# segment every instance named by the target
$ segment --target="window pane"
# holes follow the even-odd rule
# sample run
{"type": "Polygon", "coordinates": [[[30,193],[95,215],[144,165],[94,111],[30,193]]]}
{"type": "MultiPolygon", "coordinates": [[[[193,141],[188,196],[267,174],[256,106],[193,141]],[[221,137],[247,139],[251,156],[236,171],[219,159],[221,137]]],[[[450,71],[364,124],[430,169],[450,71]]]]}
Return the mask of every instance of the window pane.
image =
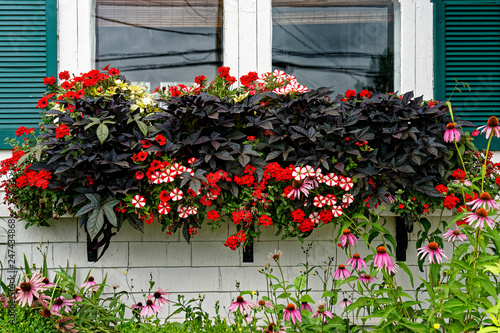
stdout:
{"type": "Polygon", "coordinates": [[[273,68],[278,68],[297,77],[298,81],[310,88],[328,87],[332,86],[336,93],[343,93],[348,89],[366,89],[376,92],[393,92],[394,71],[394,26],[393,22],[394,8],[391,0],[353,0],[349,1],[333,0],[273,0],[273,68]]]}
{"type": "Polygon", "coordinates": [[[101,69],[108,64],[121,70],[128,80],[134,82],[144,82],[154,88],[162,82],[192,83],[195,77],[202,74],[208,77],[214,77],[218,67],[222,65],[222,0],[96,0],[96,66],[101,69]]]}

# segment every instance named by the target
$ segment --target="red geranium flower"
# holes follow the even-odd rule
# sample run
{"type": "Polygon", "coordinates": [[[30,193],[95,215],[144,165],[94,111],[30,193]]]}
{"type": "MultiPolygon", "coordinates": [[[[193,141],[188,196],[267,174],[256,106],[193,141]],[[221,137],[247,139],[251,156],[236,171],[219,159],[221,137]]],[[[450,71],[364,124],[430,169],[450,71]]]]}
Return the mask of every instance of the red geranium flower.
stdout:
{"type": "Polygon", "coordinates": [[[60,80],[69,80],[70,76],[69,72],[67,71],[64,71],[60,72],[58,76],[60,80]]]}
{"type": "Polygon", "coordinates": [[[215,210],[214,210],[207,212],[207,218],[215,221],[220,217],[219,212],[215,210]]]}
{"type": "Polygon", "coordinates": [[[43,79],[44,86],[45,85],[53,85],[55,83],[55,79],[52,75],[51,77],[47,77],[43,79]]]}
{"type": "Polygon", "coordinates": [[[263,215],[259,217],[258,221],[259,225],[268,226],[269,226],[273,224],[272,220],[269,216],[265,215],[263,215]]]}
{"type": "Polygon", "coordinates": [[[18,135],[18,137],[23,135],[25,133],[26,129],[24,126],[19,127],[18,129],[16,129],[15,133],[17,137],[18,135]]]}
{"type": "Polygon", "coordinates": [[[59,126],[55,129],[56,137],[56,139],[62,138],[70,134],[70,129],[64,124],[63,124],[59,126]]]}

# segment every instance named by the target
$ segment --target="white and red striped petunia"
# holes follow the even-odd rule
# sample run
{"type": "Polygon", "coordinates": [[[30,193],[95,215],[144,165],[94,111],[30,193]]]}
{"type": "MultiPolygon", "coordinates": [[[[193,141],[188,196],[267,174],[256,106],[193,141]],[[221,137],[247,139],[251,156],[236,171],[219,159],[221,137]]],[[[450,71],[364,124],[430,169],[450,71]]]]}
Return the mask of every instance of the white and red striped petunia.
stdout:
{"type": "Polygon", "coordinates": [[[143,196],[139,195],[135,195],[132,199],[132,203],[135,208],[141,208],[145,206],[146,202],[145,198],[143,196]]]}
{"type": "Polygon", "coordinates": [[[305,168],[299,167],[295,167],[293,171],[292,172],[292,178],[293,176],[295,180],[300,180],[298,181],[305,179],[307,176],[306,172],[307,172],[305,168]]]}
{"type": "Polygon", "coordinates": [[[326,181],[326,176],[322,174],[318,175],[316,178],[317,182],[321,184],[321,183],[325,183],[326,181]]]}
{"type": "Polygon", "coordinates": [[[343,209],[344,207],[344,209],[349,207],[351,205],[348,203],[341,202],[340,205],[343,209]]]}
{"type": "Polygon", "coordinates": [[[343,195],[342,200],[343,203],[350,204],[353,202],[354,202],[354,195],[350,194],[351,193],[347,193],[343,195]]]}
{"type": "Polygon", "coordinates": [[[342,209],[340,206],[332,206],[332,214],[336,217],[338,217],[342,215],[343,214],[342,209]]]}
{"type": "Polygon", "coordinates": [[[183,194],[182,190],[175,188],[176,189],[172,190],[171,194],[170,194],[172,202],[173,201],[178,201],[182,199],[183,198],[183,194]]]}
{"type": "Polygon", "coordinates": [[[161,202],[158,206],[158,212],[161,214],[165,214],[165,215],[169,213],[171,208],[168,202],[161,202]]]}
{"type": "Polygon", "coordinates": [[[325,197],[325,204],[329,206],[333,206],[337,203],[337,199],[335,195],[331,194],[327,194],[325,197]]]}
{"type": "Polygon", "coordinates": [[[338,176],[333,173],[330,173],[324,177],[325,181],[325,184],[329,186],[335,186],[338,184],[339,178],[338,176]]]}
{"type": "Polygon", "coordinates": [[[178,213],[180,218],[186,218],[190,215],[187,212],[187,207],[179,206],[177,210],[178,213]]]}
{"type": "Polygon", "coordinates": [[[339,180],[339,187],[346,191],[348,191],[353,187],[353,183],[351,178],[347,177],[343,177],[341,176],[339,180]]]}
{"type": "Polygon", "coordinates": [[[161,176],[162,182],[167,183],[172,182],[174,180],[175,176],[173,174],[171,169],[166,169],[165,171],[161,173],[161,176]]]}
{"type": "Polygon", "coordinates": [[[195,174],[194,171],[190,168],[185,168],[184,172],[188,172],[193,178],[195,174]]]}
{"type": "Polygon", "coordinates": [[[155,171],[151,176],[150,178],[153,184],[161,184],[163,182],[161,176],[161,172],[157,171],[155,171]]]}
{"type": "Polygon", "coordinates": [[[316,207],[320,208],[324,206],[326,202],[325,199],[325,197],[321,195],[317,195],[313,200],[313,205],[316,207]]]}
{"type": "Polygon", "coordinates": [[[314,212],[309,215],[309,219],[313,222],[317,224],[318,222],[319,224],[320,218],[320,214],[318,212],[314,212]]]}
{"type": "Polygon", "coordinates": [[[311,178],[316,176],[316,173],[313,167],[311,166],[307,165],[303,168],[305,169],[305,173],[307,177],[311,177],[311,178]]]}
{"type": "Polygon", "coordinates": [[[182,172],[183,167],[182,165],[178,163],[174,163],[170,168],[169,170],[171,171],[172,176],[174,176],[174,177],[181,174],[182,172]]]}
{"type": "Polygon", "coordinates": [[[188,160],[188,164],[192,164],[196,162],[197,160],[197,159],[193,157],[188,160]]]}
{"type": "Polygon", "coordinates": [[[193,215],[197,213],[197,209],[199,209],[195,206],[188,206],[186,212],[188,213],[186,214],[193,215]]]}

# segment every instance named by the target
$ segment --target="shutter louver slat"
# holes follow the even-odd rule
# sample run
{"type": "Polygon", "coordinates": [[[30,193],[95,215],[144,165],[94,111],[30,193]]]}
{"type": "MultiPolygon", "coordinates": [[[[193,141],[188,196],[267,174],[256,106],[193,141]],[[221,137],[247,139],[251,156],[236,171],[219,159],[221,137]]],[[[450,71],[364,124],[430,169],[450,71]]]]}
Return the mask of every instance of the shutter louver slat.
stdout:
{"type": "Polygon", "coordinates": [[[41,118],[41,112],[36,107],[38,100],[46,90],[42,80],[47,76],[55,76],[56,52],[55,48],[56,34],[55,20],[56,0],[22,0],[10,1],[0,0],[0,139],[0,148],[11,148],[3,142],[5,137],[15,137],[14,130],[20,126],[33,127],[37,128],[41,118]]]}

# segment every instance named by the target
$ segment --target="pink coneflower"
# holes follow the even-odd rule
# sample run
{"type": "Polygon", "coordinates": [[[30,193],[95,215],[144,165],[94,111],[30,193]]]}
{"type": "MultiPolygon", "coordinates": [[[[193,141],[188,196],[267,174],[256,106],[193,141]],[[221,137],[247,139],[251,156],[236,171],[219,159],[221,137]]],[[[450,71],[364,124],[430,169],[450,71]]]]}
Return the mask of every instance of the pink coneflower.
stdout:
{"type": "Polygon", "coordinates": [[[268,256],[269,259],[272,259],[276,261],[277,262],[279,261],[281,256],[282,256],[283,252],[280,250],[275,250],[275,252],[274,253],[270,253],[268,256]]]}
{"type": "Polygon", "coordinates": [[[344,248],[347,246],[347,242],[349,242],[349,245],[352,246],[356,245],[357,243],[358,242],[356,237],[351,233],[350,229],[344,229],[342,235],[340,239],[341,246],[344,248]]]}
{"type": "Polygon", "coordinates": [[[307,311],[312,313],[312,309],[310,305],[306,302],[301,302],[300,311],[306,310],[307,311]]]}
{"type": "Polygon", "coordinates": [[[250,303],[244,300],[245,299],[241,296],[239,296],[235,299],[237,300],[231,304],[228,309],[232,312],[236,312],[238,311],[243,312],[243,310],[250,310],[250,303]]]}
{"type": "Polygon", "coordinates": [[[149,298],[154,298],[154,302],[161,306],[167,303],[169,303],[167,299],[162,296],[166,296],[171,294],[166,292],[160,288],[152,295],[146,297],[149,298]]]}
{"type": "Polygon", "coordinates": [[[62,310],[60,309],[64,309],[65,312],[69,313],[71,310],[71,306],[73,306],[74,301],[73,299],[69,300],[66,300],[62,295],[54,300],[54,302],[51,307],[51,310],[58,313],[62,310]]]}
{"type": "Polygon", "coordinates": [[[389,271],[394,273],[396,270],[397,266],[396,264],[392,262],[392,260],[390,256],[387,252],[385,247],[383,246],[379,246],[376,251],[377,252],[374,259],[374,266],[376,267],[380,270],[385,269],[387,273],[389,271]]]}
{"type": "Polygon", "coordinates": [[[35,307],[39,305],[45,308],[45,307],[49,306],[47,305],[47,301],[50,301],[50,296],[44,294],[40,294],[40,296],[39,298],[35,297],[33,297],[33,302],[32,307],[35,307]]]}
{"type": "Polygon", "coordinates": [[[452,183],[457,184],[463,186],[470,186],[473,184],[470,181],[464,178],[460,178],[462,179],[457,179],[452,181],[452,183]]]}
{"type": "Polygon", "coordinates": [[[467,238],[467,236],[459,231],[458,229],[454,230],[449,230],[444,233],[443,236],[449,242],[454,242],[458,239],[457,238],[461,241],[465,241],[467,238]]]}
{"type": "Polygon", "coordinates": [[[5,307],[3,308],[8,308],[8,298],[6,294],[4,293],[3,292],[0,296],[0,302],[1,306],[5,307]]]}
{"type": "Polygon", "coordinates": [[[309,190],[313,189],[312,183],[307,177],[303,182],[295,179],[292,183],[292,190],[288,193],[287,198],[291,198],[291,197],[300,199],[300,194],[302,193],[307,197],[309,194],[309,190]]]}
{"type": "Polygon", "coordinates": [[[47,308],[43,308],[41,311],[41,314],[43,318],[49,318],[53,316],[56,316],[61,317],[61,315],[57,312],[54,311],[47,308]]]}
{"type": "Polygon", "coordinates": [[[485,221],[487,223],[489,227],[493,229],[495,224],[495,221],[488,217],[488,213],[486,209],[482,208],[479,208],[476,212],[472,212],[464,218],[463,222],[472,223],[471,226],[477,228],[482,229],[484,226],[485,221]]]}
{"type": "Polygon", "coordinates": [[[46,277],[44,277],[42,281],[42,287],[47,288],[55,286],[55,283],[50,282],[48,278],[46,277]]]}
{"type": "Polygon", "coordinates": [[[154,302],[150,299],[149,298],[146,302],[146,306],[143,307],[140,313],[141,316],[148,317],[155,315],[156,315],[162,311],[162,308],[159,306],[153,303],[154,302]]]}
{"type": "Polygon", "coordinates": [[[394,204],[394,203],[396,199],[392,194],[388,193],[387,193],[384,195],[387,200],[392,204],[394,204]]]}
{"type": "Polygon", "coordinates": [[[375,277],[368,274],[361,274],[358,280],[364,282],[374,282],[372,281],[376,278],[375,277]]]}
{"type": "Polygon", "coordinates": [[[97,284],[94,280],[94,278],[93,276],[89,276],[87,281],[85,283],[84,282],[80,288],[81,289],[89,287],[90,288],[93,290],[99,289],[98,288],[97,284]]]}
{"type": "Polygon", "coordinates": [[[338,304],[341,308],[345,308],[351,304],[352,304],[352,302],[346,298],[343,299],[343,300],[338,303],[338,304]]]}
{"type": "Polygon", "coordinates": [[[347,278],[351,276],[351,273],[347,270],[345,266],[341,264],[341,265],[338,266],[338,268],[333,275],[333,279],[342,279],[340,280],[347,278]]]}
{"type": "Polygon", "coordinates": [[[333,318],[333,314],[330,312],[325,310],[325,305],[324,303],[320,303],[319,305],[318,303],[318,309],[312,316],[312,318],[315,318],[317,316],[322,322],[326,322],[326,317],[331,318],[329,319],[333,318]]]}
{"type": "Polygon", "coordinates": [[[461,136],[459,132],[456,128],[456,125],[453,123],[448,123],[446,127],[446,130],[444,134],[444,141],[447,142],[454,142],[452,141],[459,142],[461,137],[461,136]]]}
{"type": "Polygon", "coordinates": [[[421,247],[417,249],[421,260],[422,259],[428,254],[429,254],[429,259],[430,263],[435,263],[435,260],[438,264],[442,264],[442,257],[448,258],[445,254],[443,250],[439,248],[438,244],[434,242],[430,242],[427,246],[421,247]]]}
{"type": "Polygon", "coordinates": [[[353,269],[353,270],[360,269],[363,267],[367,268],[367,265],[365,261],[361,258],[359,254],[354,254],[353,257],[348,260],[346,264],[347,265],[351,264],[353,269]]]}
{"type": "Polygon", "coordinates": [[[133,312],[140,313],[141,311],[144,307],[144,305],[142,305],[142,302],[137,302],[137,304],[133,304],[131,307],[133,312]]]}
{"type": "Polygon", "coordinates": [[[271,301],[267,300],[268,301],[261,299],[254,303],[251,303],[251,306],[255,309],[262,309],[262,310],[266,308],[273,309],[273,307],[271,301]]]}
{"type": "Polygon", "coordinates": [[[74,294],[73,296],[73,300],[76,302],[81,302],[83,300],[78,294],[74,294]]]}
{"type": "Polygon", "coordinates": [[[285,309],[284,308],[283,317],[284,321],[292,321],[293,324],[296,324],[296,321],[302,322],[301,317],[301,312],[296,309],[294,304],[290,303],[290,305],[289,303],[285,309]]]}
{"type": "Polygon", "coordinates": [[[483,208],[488,210],[495,209],[500,209],[495,200],[492,199],[491,195],[487,192],[483,192],[478,198],[467,203],[467,205],[472,205],[471,210],[475,210],[479,208],[483,208]]]}
{"type": "Polygon", "coordinates": [[[289,328],[287,327],[283,327],[279,328],[275,323],[271,322],[268,326],[267,329],[261,327],[257,328],[260,331],[262,331],[266,333],[286,333],[286,331],[285,330],[289,328]]]}
{"type": "Polygon", "coordinates": [[[486,138],[487,140],[493,131],[493,134],[499,138],[500,138],[500,130],[499,121],[497,117],[493,116],[487,121],[487,125],[482,126],[477,128],[477,130],[481,130],[482,128],[481,134],[485,132],[486,132],[486,138]]]}
{"type": "Polygon", "coordinates": [[[74,325],[70,322],[71,318],[69,317],[63,317],[57,321],[55,326],[60,332],[67,333],[78,333],[76,332],[78,331],[73,329],[74,325]]]}
{"type": "Polygon", "coordinates": [[[34,300],[40,298],[39,292],[44,290],[42,283],[43,278],[41,273],[31,275],[33,276],[29,280],[25,273],[26,281],[21,283],[16,287],[15,291],[16,295],[15,299],[22,307],[27,303],[31,307],[34,300]]]}

